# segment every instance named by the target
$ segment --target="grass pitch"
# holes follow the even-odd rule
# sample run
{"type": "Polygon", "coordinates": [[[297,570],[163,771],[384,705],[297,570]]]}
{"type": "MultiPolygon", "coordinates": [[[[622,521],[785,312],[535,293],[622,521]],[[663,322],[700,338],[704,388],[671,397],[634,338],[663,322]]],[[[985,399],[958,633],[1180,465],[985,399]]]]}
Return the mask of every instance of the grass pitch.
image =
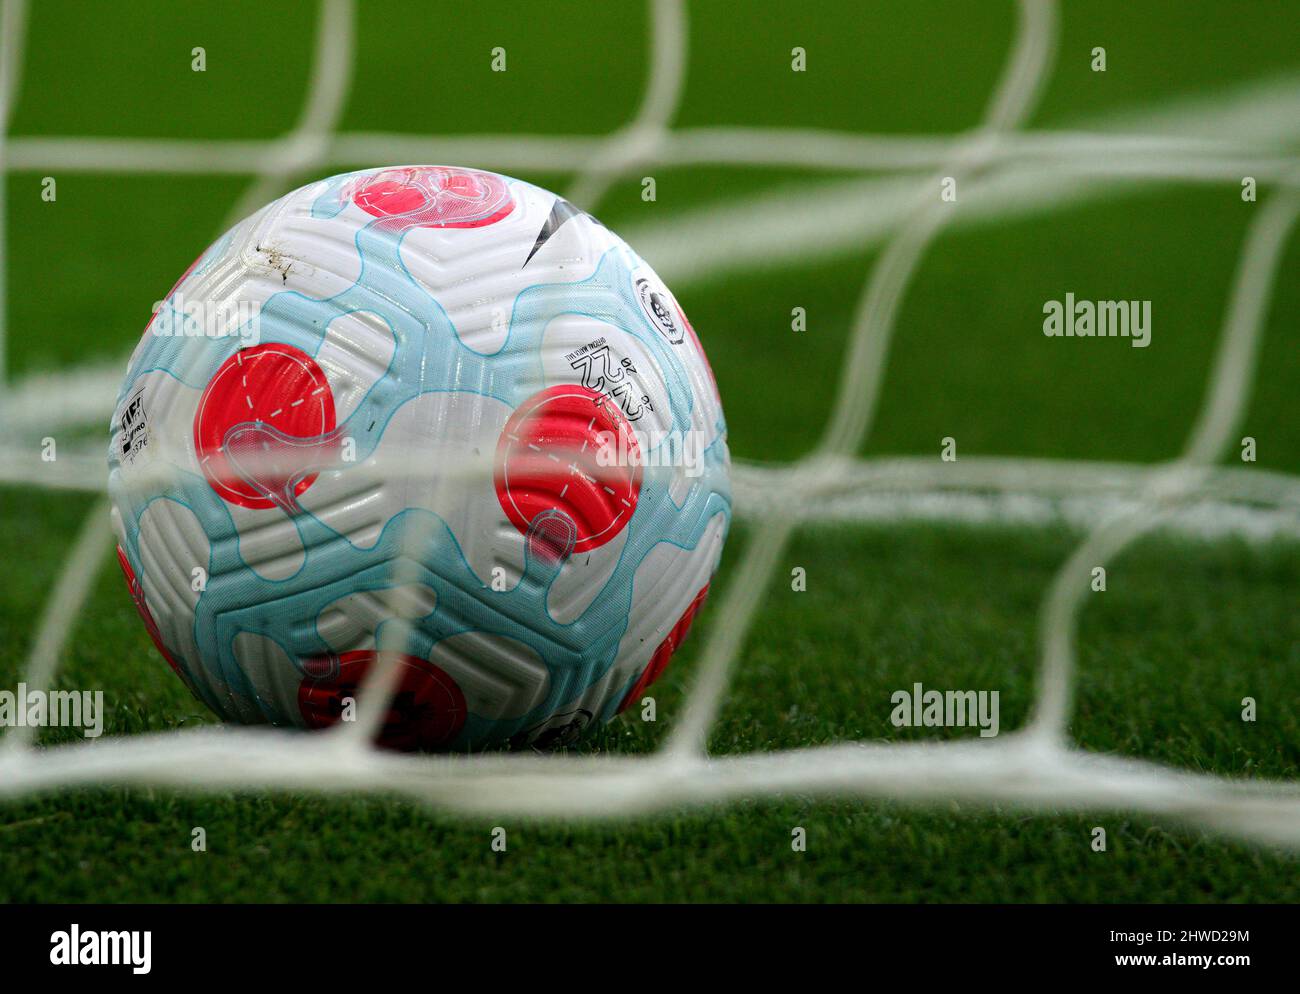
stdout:
{"type": "MultiPolygon", "coordinates": [[[[393,799],[207,795],[101,788],[0,805],[0,901],[530,900],[535,901],[1297,901],[1297,858],[1116,812],[1062,815],[805,800],[741,804],[601,826],[510,823],[508,852],[489,850],[490,819],[451,819],[393,799]],[[206,828],[209,852],[190,852],[192,827],[206,828]],[[1090,830],[1107,828],[1109,851],[1091,852],[1090,830]],[[790,851],[794,826],[808,830],[808,852],[790,851]]],[[[967,454],[1149,462],[1177,455],[1199,411],[1239,252],[1257,204],[1243,202],[1237,183],[1128,182],[1088,196],[944,231],[926,255],[904,302],[866,455],[935,455],[947,435],[967,454]],[[1041,305],[1071,290],[1081,297],[1153,300],[1153,345],[1044,339],[1041,305]]],[[[999,689],[1003,731],[1022,723],[1034,702],[1039,599],[1080,536],[1065,527],[912,525],[816,526],[798,531],[768,589],[709,745],[719,755],[838,742],[971,736],[971,729],[894,729],[890,694],[911,686],[999,689]],[[792,567],[807,569],[807,592],[790,590],[792,567]]],[[[1223,775],[1300,780],[1300,547],[1282,541],[1198,540],[1148,538],[1109,566],[1108,589],[1083,612],[1073,736],[1080,746],[1223,775]],[[1259,701],[1258,721],[1240,721],[1242,697],[1259,701]]],[[[1016,16],[1010,4],[819,5],[814,16],[777,3],[733,4],[691,4],[687,77],[675,125],[825,128],[902,135],[944,134],[976,124],[1008,50],[1016,16]],[[791,47],[808,49],[808,73],[790,72],[791,47]]],[[[271,138],[293,126],[306,97],[315,13],[232,3],[206,10],[143,3],[118,9],[48,2],[33,6],[10,137],[271,138]],[[208,71],[190,71],[192,46],[206,46],[208,71]]],[[[634,115],[649,64],[642,4],[485,5],[468,10],[416,3],[376,19],[359,11],[351,88],[337,130],[415,134],[605,134],[634,115]],[[493,46],[508,50],[508,72],[488,71],[493,46]]],[[[152,304],[217,231],[250,177],[97,172],[52,166],[7,174],[8,380],[120,359],[138,338],[152,304]],[[46,175],[58,179],[57,202],[39,196],[46,175]]],[[[1283,4],[1230,8],[1091,3],[1063,8],[1055,69],[1030,128],[1198,131],[1187,103],[1259,113],[1253,87],[1300,88],[1293,16],[1283,4]],[[1107,47],[1107,72],[1089,70],[1093,47],[1107,47]]],[[[879,244],[801,259],[774,252],[768,265],[682,280],[678,294],[710,353],[738,458],[786,461],[808,452],[831,414],[853,313],[879,244]],[[808,331],[791,332],[790,310],[807,308],[808,331]]],[[[63,655],[59,686],[104,689],[114,736],[212,722],[155,654],[107,555],[63,655]]],[[[0,689],[16,686],[42,609],[93,498],[0,485],[0,689]]],[[[659,199],[643,203],[637,177],[614,184],[596,212],[628,238],[785,190],[817,197],[849,174],[784,168],[652,167],[659,199]]],[[[1258,440],[1259,467],[1300,473],[1300,242],[1293,230],[1266,319],[1260,364],[1242,431],[1258,440]]],[[[624,716],[583,744],[584,751],[648,752],[671,730],[714,615],[709,609],[656,690],[658,723],[624,716]]],[[[721,593],[749,535],[735,527],[717,584],[721,593]]],[[[562,192],[571,175],[504,169],[562,192]]],[[[96,433],[59,430],[60,445],[96,433]]]]}

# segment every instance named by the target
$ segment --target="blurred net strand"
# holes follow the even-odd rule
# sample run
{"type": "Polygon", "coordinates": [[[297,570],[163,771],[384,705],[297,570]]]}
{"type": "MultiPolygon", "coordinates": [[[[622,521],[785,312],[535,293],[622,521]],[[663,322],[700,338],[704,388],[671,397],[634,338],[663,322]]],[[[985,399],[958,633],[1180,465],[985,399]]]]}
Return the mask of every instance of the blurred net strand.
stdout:
{"type": "MultiPolygon", "coordinates": [[[[938,225],[922,207],[894,237],[866,287],[851,339],[851,353],[865,365],[845,372],[845,388],[866,387],[865,397],[840,395],[825,442],[810,460],[782,467],[737,466],[738,491],[769,498],[718,615],[685,719],[660,753],[649,757],[554,757],[490,754],[465,757],[406,756],[374,749],[344,726],[310,736],[256,728],[225,728],[149,734],[35,750],[0,749],[0,796],[21,796],[65,786],[116,783],[215,789],[287,789],[396,793],[463,812],[609,817],[757,796],[863,796],[917,802],[1003,803],[1033,811],[1120,808],[1179,820],[1257,841],[1300,845],[1300,784],[1236,780],[1078,750],[1064,740],[1077,611],[1067,563],[1044,604],[1041,706],[1032,725],[994,740],[906,744],[843,744],[743,756],[705,757],[703,746],[746,624],[792,528],[793,481],[830,497],[860,487],[1005,489],[1008,479],[1062,497],[1087,490],[1136,495],[1141,505],[1092,532],[1069,562],[1085,562],[1093,552],[1111,555],[1162,518],[1169,506],[1208,492],[1293,510],[1300,506],[1300,479],[1285,474],[1202,465],[1220,450],[1244,409],[1262,320],[1282,248],[1297,211],[1294,174],[1286,174],[1287,196],[1278,195],[1254,221],[1237,273],[1207,402],[1182,464],[1152,467],[1045,460],[970,459],[939,468],[916,459],[849,459],[868,430],[894,313],[916,262],[938,225]],[[759,541],[771,527],[779,542],[759,541]]],[[[1054,5],[1021,0],[1019,33],[985,132],[959,137],[954,161],[966,172],[978,172],[1010,148],[1002,131],[1023,117],[1046,73],[1053,41],[1054,5]]],[[[654,157],[654,147],[624,148],[598,160],[573,189],[603,193],[621,170],[654,157]]],[[[684,13],[675,2],[652,3],[656,45],[669,39],[683,50],[655,65],[685,65],[684,13]]],[[[659,155],[672,143],[665,127],[681,89],[678,80],[672,102],[651,95],[671,91],[668,83],[649,86],[641,119],[661,128],[659,155]]],[[[28,673],[52,678],[62,642],[41,633],[28,673]]],[[[88,519],[69,563],[96,556],[89,546],[104,539],[88,519]]],[[[305,153],[288,169],[278,160],[281,178],[318,163],[305,153]]],[[[80,600],[65,572],[54,597],[80,600]]],[[[23,4],[5,0],[4,24],[21,18],[23,4]]],[[[3,51],[9,67],[21,49],[14,44],[3,51]]],[[[322,156],[330,147],[317,136],[311,143],[322,156]]]]}
{"type": "MultiPolygon", "coordinates": [[[[334,129],[345,105],[354,59],[353,13],[349,0],[321,0],[306,101],[298,124],[283,143],[261,157],[261,170],[228,214],[223,227],[228,228],[279,194],[281,187],[300,169],[310,167],[323,149],[324,136],[334,129]]],[[[92,590],[94,581],[113,544],[107,499],[95,500],[67,557],[37,627],[37,637],[25,668],[32,687],[52,687],[61,653],[92,590]]],[[[20,38],[13,50],[4,50],[6,68],[14,58],[14,68],[0,74],[6,92],[0,107],[8,109],[22,55],[20,38]],[[12,92],[7,84],[10,71],[15,79],[12,92]]],[[[22,750],[29,745],[35,730],[23,724],[4,737],[6,747],[22,750]]],[[[25,3],[6,3],[2,18],[26,21],[25,3]]],[[[0,225],[0,247],[7,242],[6,232],[0,225]]],[[[0,361],[0,385],[3,381],[4,364],[0,361]]],[[[0,170],[0,186],[6,174],[0,170]]]]}
{"type": "MultiPolygon", "coordinates": [[[[821,442],[807,461],[813,478],[824,474],[827,461],[853,456],[869,433],[899,305],[922,255],[951,212],[938,196],[944,174],[976,172],[986,159],[989,138],[1019,125],[1028,115],[1047,76],[1054,50],[1056,15],[1055,4],[1026,0],[1018,4],[1018,26],[1012,49],[981,126],[957,150],[947,168],[918,188],[908,219],[889,242],[869,276],[852,325],[847,356],[829,424],[821,442]]],[[[700,671],[686,700],[684,714],[671,732],[665,749],[676,761],[706,754],[708,734],[725,693],[733,666],[763,595],[794,529],[794,520],[781,514],[762,519],[755,534],[748,540],[733,582],[728,585],[704,650],[700,671]]]]}
{"type": "MultiPolygon", "coordinates": [[[[58,579],[49,594],[37,626],[37,637],[26,662],[25,681],[32,688],[53,688],[63,648],[75,629],[81,609],[89,597],[100,569],[114,546],[109,502],[106,496],[94,501],[63,563],[58,579]]],[[[0,749],[26,749],[32,742],[36,729],[25,724],[9,728],[0,743],[0,749]]]]}
{"type": "Polygon", "coordinates": [[[1202,485],[1208,468],[1226,453],[1245,413],[1256,368],[1259,340],[1286,243],[1300,210],[1300,193],[1290,185],[1276,192],[1252,217],[1232,285],[1217,352],[1212,366],[1205,398],[1183,454],[1171,464],[1152,467],[1140,506],[1097,526],[1059,570],[1048,591],[1040,612],[1041,683],[1028,731],[1064,745],[1067,739],[1075,673],[1079,616],[1089,590],[1091,568],[1109,563],[1131,544],[1160,523],[1170,502],[1202,485]]]}
{"type": "Polygon", "coordinates": [[[688,27],[684,0],[649,0],[651,66],[641,104],[633,120],[624,128],[614,131],[593,148],[593,154],[576,167],[579,171],[568,190],[567,199],[594,213],[612,184],[628,170],[640,163],[657,161],[670,136],[670,127],[680,105],[685,83],[688,27]]]}
{"type": "MultiPolygon", "coordinates": [[[[348,0],[322,0],[315,38],[312,68],[304,107],[298,124],[279,145],[269,147],[258,159],[261,170],[227,216],[225,227],[229,227],[270,199],[297,170],[311,166],[324,147],[324,136],[335,127],[345,104],[353,62],[353,12],[348,0]]],[[[27,680],[32,687],[52,687],[62,649],[72,635],[78,617],[111,544],[107,499],[95,500],[65,561],[38,625],[36,641],[26,664],[27,680]]],[[[9,107],[22,59],[21,38],[15,37],[12,49],[6,45],[0,79],[5,84],[14,78],[13,91],[5,85],[5,99],[0,106],[9,107]]],[[[10,729],[3,743],[8,750],[24,751],[30,744],[35,729],[25,726],[10,729]]],[[[21,0],[5,0],[2,17],[7,27],[11,19],[21,23],[26,19],[26,3],[21,0]]],[[[0,226],[0,248],[7,243],[7,232],[0,226]]],[[[7,173],[0,171],[0,186],[7,173]]]]}
{"type": "MultiPolygon", "coordinates": [[[[933,169],[949,161],[963,137],[946,135],[906,136],[858,134],[821,129],[729,126],[649,129],[629,141],[626,129],[611,136],[465,135],[423,136],[398,133],[343,132],[321,136],[322,149],[316,160],[303,159],[301,142],[282,137],[255,140],[37,136],[10,138],[9,169],[19,171],[55,169],[67,173],[248,175],[250,161],[292,160],[319,167],[348,167],[360,162],[476,161],[503,170],[584,171],[601,155],[609,157],[600,170],[620,170],[639,162],[672,167],[701,166],[771,167],[888,172],[933,169]],[[658,141],[646,147],[645,133],[658,141]]],[[[996,162],[1043,161],[1055,168],[1086,172],[1130,169],[1169,179],[1196,178],[1219,181],[1247,174],[1272,180],[1284,180],[1296,158],[1286,153],[1287,138],[1294,138],[1294,124],[1269,132],[1235,115],[1263,101],[1273,122],[1294,119],[1298,103],[1290,84],[1248,88],[1234,99],[1218,96],[1201,101],[1175,119],[1225,123],[1228,134],[1249,126],[1248,138],[1217,138],[1141,133],[1125,134],[1094,130],[1026,130],[1000,136],[989,152],[996,162]]],[[[1128,123],[1152,132],[1171,123],[1168,113],[1156,112],[1128,123]]]]}
{"type": "MultiPolygon", "coordinates": [[[[1205,149],[1279,148],[1299,136],[1300,126],[1300,86],[1250,87],[1243,98],[1196,100],[1183,110],[1106,119],[1112,126],[1185,127],[1195,120],[1214,133],[1237,137],[1211,140],[1171,136],[1089,135],[1051,132],[1037,137],[1051,147],[1063,140],[1062,158],[1031,161],[1013,133],[996,136],[989,154],[999,158],[999,168],[965,186],[966,206],[951,219],[955,227],[1001,220],[1035,211],[1056,211],[1089,197],[1114,196],[1141,186],[1114,182],[1113,178],[1202,180],[1217,183],[1247,175],[1282,183],[1295,171],[1297,159],[1257,152],[1245,157],[1207,160],[1205,149]],[[1163,148],[1154,159],[1126,159],[1126,146],[1163,148]],[[1080,160],[1075,140],[1096,147],[1080,160]],[[1276,122],[1268,129],[1255,119],[1276,122]]],[[[685,285],[798,258],[808,260],[868,248],[882,240],[899,221],[916,187],[912,179],[882,176],[800,186],[798,213],[782,209],[791,191],[779,189],[742,197],[725,205],[674,212],[668,221],[635,225],[633,241],[658,259],[658,268],[672,285],[685,285]]],[[[91,424],[110,416],[121,377],[122,362],[101,362],[69,370],[30,374],[9,388],[0,408],[5,434],[91,424]],[[48,411],[42,401],[54,393],[63,398],[58,409],[48,411]]],[[[75,162],[38,158],[29,167],[110,169],[89,153],[75,162]]],[[[918,140],[932,149],[916,165],[934,166],[960,138],[918,140]]],[[[796,136],[817,133],[773,130],[771,148],[796,151],[796,136]]],[[[263,144],[254,143],[240,152],[241,174],[262,151],[263,144]]],[[[449,138],[447,147],[420,146],[423,153],[455,153],[461,139],[449,138]]],[[[895,139],[843,135],[831,139],[892,143],[895,139]]],[[[9,458],[0,463],[0,474],[18,472],[9,458]]],[[[583,144],[583,158],[590,160],[589,144],[583,144]]],[[[20,146],[28,139],[15,139],[9,147],[20,146]]],[[[761,129],[738,129],[766,136],[761,129]]]]}
{"type": "Polygon", "coordinates": [[[27,11],[25,2],[10,2],[6,1],[0,9],[0,395],[3,395],[8,376],[7,359],[7,308],[4,304],[7,285],[7,180],[10,156],[8,131],[20,83],[27,11]]]}
{"type": "MultiPolygon", "coordinates": [[[[949,464],[927,456],[879,457],[831,460],[819,474],[808,464],[734,463],[732,472],[737,518],[753,522],[778,514],[802,524],[823,521],[921,520],[1091,524],[1144,499],[1153,465],[965,455],[949,464]]],[[[1226,465],[1207,468],[1197,486],[1171,503],[1165,527],[1176,534],[1204,539],[1226,536],[1250,538],[1300,537],[1300,476],[1260,469],[1226,465]]],[[[358,490],[382,480],[403,479],[428,490],[440,484],[478,481],[482,470],[478,465],[413,467],[399,457],[377,452],[361,463],[341,464],[309,460],[300,465],[277,454],[262,473],[272,477],[289,466],[306,473],[345,470],[358,490]]],[[[31,475],[0,474],[4,483],[27,482],[75,493],[103,494],[106,490],[102,452],[59,456],[58,461],[31,475]]],[[[246,460],[251,471],[257,460],[246,460]]]]}
{"type": "MultiPolygon", "coordinates": [[[[643,156],[652,154],[676,110],[683,88],[685,67],[686,17],[683,0],[649,0],[651,31],[651,69],[640,108],[630,125],[611,134],[589,165],[576,176],[570,188],[569,198],[592,212],[617,176],[643,156]]],[[[339,734],[354,750],[371,750],[401,675],[401,653],[408,644],[415,625],[397,605],[402,590],[420,581],[421,551],[432,536],[432,523],[421,516],[404,520],[401,541],[402,553],[393,564],[393,586],[379,596],[389,604],[388,621],[380,627],[376,662],[364,676],[356,694],[356,719],[339,734]]],[[[434,486],[445,486],[447,480],[440,480],[434,486]]],[[[571,453],[559,458],[567,462],[571,453]]]]}
{"type": "Polygon", "coordinates": [[[294,128],[249,160],[259,164],[258,173],[228,213],[222,229],[228,229],[281,195],[295,176],[318,165],[346,107],[355,61],[354,11],[350,0],[322,0],[316,26],[310,72],[304,105],[294,128]]]}

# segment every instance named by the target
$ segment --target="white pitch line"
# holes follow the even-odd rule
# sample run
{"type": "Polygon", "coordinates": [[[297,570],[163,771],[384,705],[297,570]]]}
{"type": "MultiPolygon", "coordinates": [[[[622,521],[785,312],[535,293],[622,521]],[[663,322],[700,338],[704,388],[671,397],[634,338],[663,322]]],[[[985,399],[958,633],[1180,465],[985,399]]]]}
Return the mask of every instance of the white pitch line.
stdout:
{"type": "MultiPolygon", "coordinates": [[[[867,135],[810,129],[716,127],[668,130],[651,161],[658,165],[794,168],[821,171],[889,171],[933,169],[945,162],[960,137],[867,135]]],[[[1277,179],[1293,160],[1285,151],[1295,129],[1282,121],[1295,110],[1296,100],[1271,100],[1279,116],[1278,132],[1264,141],[1248,136],[1239,141],[1158,135],[1128,135],[1057,131],[1027,132],[1003,137],[991,154],[1000,161],[1046,160],[1082,172],[1126,168],[1177,177],[1230,178],[1243,164],[1260,178],[1277,179]]],[[[286,137],[258,140],[211,140],[57,136],[24,136],[11,139],[8,159],[11,170],[92,173],[249,175],[251,162],[292,160],[296,148],[286,137]]],[[[499,135],[416,136],[393,133],[352,132],[328,136],[319,164],[344,167],[368,162],[424,162],[469,163],[502,171],[579,171],[589,167],[607,138],[587,136],[499,135]]],[[[1205,107],[1210,126],[1226,99],[1222,96],[1205,107]]],[[[1242,132],[1240,122],[1224,121],[1231,132],[1242,132]]],[[[1241,106],[1249,99],[1249,92],[1239,88],[1241,106]]]]}
{"type": "MultiPolygon", "coordinates": [[[[687,210],[651,222],[624,226],[620,232],[673,288],[705,286],[755,271],[779,271],[788,266],[809,267],[876,248],[901,224],[915,196],[916,179],[896,175],[788,185],[715,205],[687,210]]],[[[959,191],[959,205],[950,224],[957,230],[1050,214],[1091,202],[1138,196],[1155,180],[1233,182],[1259,171],[1244,162],[1233,163],[1223,174],[1193,177],[1194,165],[1105,163],[1092,172],[1045,162],[1014,164],[968,179],[959,191]]],[[[1279,169],[1293,170],[1298,159],[1279,164],[1279,169]]]]}
{"type": "MultiPolygon", "coordinates": [[[[651,161],[664,166],[717,166],[794,168],[823,171],[880,171],[932,169],[946,161],[959,137],[866,135],[807,129],[714,127],[677,129],[666,133],[651,161]]],[[[1281,132],[1268,142],[1199,139],[1156,135],[1123,135],[1063,132],[1029,132],[1005,137],[992,153],[1000,161],[1048,160],[1081,172],[1132,169],[1175,178],[1231,178],[1243,165],[1260,178],[1275,179],[1289,167],[1285,138],[1292,129],[1280,123],[1281,132]]],[[[140,139],[107,137],[27,136],[11,139],[8,161],[12,170],[87,173],[249,175],[250,162],[293,159],[295,147],[285,137],[261,140],[140,139]]],[[[370,162],[424,162],[469,163],[502,171],[579,171],[590,166],[605,137],[463,135],[432,138],[414,135],[352,132],[329,136],[320,164],[345,167],[370,162]]],[[[1276,105],[1280,116],[1292,111],[1294,101],[1276,105]]]]}
{"type": "MultiPolygon", "coordinates": [[[[737,519],[757,522],[772,516],[788,516],[799,528],[831,523],[880,523],[916,521],[984,526],[1064,525],[1085,530],[1134,508],[1149,485],[1154,465],[1037,458],[978,457],[969,455],[954,463],[942,463],[935,456],[879,457],[843,461],[819,481],[811,477],[806,463],[772,464],[735,463],[732,474],[737,519]]],[[[1293,537],[1300,528],[1300,477],[1246,466],[1214,468],[1171,514],[1166,526],[1176,534],[1205,542],[1234,536],[1257,542],[1293,537]]],[[[96,445],[84,451],[61,448],[57,462],[43,463],[32,448],[0,448],[0,483],[74,492],[105,493],[103,447],[96,445]]],[[[451,479],[455,468],[445,464],[429,468],[423,487],[451,479]]],[[[350,471],[382,478],[390,469],[381,459],[350,471]]]]}
{"type": "MultiPolygon", "coordinates": [[[[951,524],[972,528],[1011,527],[1019,529],[1055,526],[1085,533],[1105,522],[1140,510],[1144,502],[1137,497],[1116,497],[1097,494],[1082,496],[1051,497],[1035,492],[969,492],[947,488],[940,490],[909,490],[902,493],[870,492],[825,499],[809,505],[799,523],[814,528],[850,523],[857,525],[897,525],[906,523],[951,524]]],[[[1239,539],[1257,545],[1300,542],[1300,509],[1266,508],[1199,496],[1188,498],[1185,506],[1170,508],[1159,524],[1167,534],[1199,542],[1239,539]]],[[[750,516],[741,514],[737,517],[744,521],[750,516]]]]}
{"type": "MultiPolygon", "coordinates": [[[[945,163],[962,140],[960,136],[902,136],[794,128],[717,126],[677,129],[669,135],[657,158],[666,165],[723,165],[854,171],[931,170],[945,163]]],[[[1153,156],[1170,163],[1187,157],[1212,159],[1248,155],[1254,160],[1280,153],[1281,146],[1271,137],[1254,148],[1222,138],[1140,134],[1132,135],[1058,131],[1026,132],[1001,136],[993,153],[996,158],[1021,161],[1033,157],[1088,160],[1090,166],[1119,157],[1127,160],[1153,156]]]]}
{"type": "MultiPolygon", "coordinates": [[[[737,510],[741,516],[760,517],[776,513],[816,519],[824,508],[868,494],[879,495],[922,493],[991,493],[1003,497],[1043,497],[1059,501],[1073,497],[1106,499],[1136,497],[1148,485],[1154,464],[1109,462],[1052,458],[965,456],[953,463],[944,463],[935,455],[919,456],[871,457],[840,461],[833,466],[834,472],[819,478],[810,475],[804,462],[778,464],[737,461],[731,470],[737,510]],[[801,508],[813,507],[805,516],[801,508]]],[[[1197,496],[1300,510],[1300,476],[1243,465],[1214,468],[1205,478],[1197,496]]]]}
{"type": "MultiPolygon", "coordinates": [[[[999,170],[964,185],[953,225],[963,227],[1058,211],[1087,202],[1141,192],[1154,179],[1236,183],[1245,175],[1283,181],[1297,161],[1289,148],[1300,136],[1300,77],[1287,76],[1206,96],[1173,101],[1166,105],[1113,113],[1084,122],[1085,131],[998,135],[987,152],[1004,164],[999,170]],[[1207,142],[1232,143],[1238,151],[1231,155],[1207,142]]],[[[760,268],[813,264],[866,250],[881,243],[904,218],[917,178],[888,175],[791,183],[757,193],[620,227],[620,233],[675,288],[703,284],[760,268]]],[[[939,145],[923,138],[916,167],[930,169],[941,164],[935,153],[950,157],[960,137],[939,145]]],[[[864,136],[867,143],[880,143],[880,136],[864,136]]],[[[830,138],[831,152],[844,135],[830,138]]]]}
{"type": "MultiPolygon", "coordinates": [[[[211,140],[60,136],[33,136],[14,139],[10,162],[13,169],[148,174],[248,175],[255,171],[249,163],[290,160],[297,154],[293,142],[284,136],[261,140],[211,140]]],[[[325,147],[318,161],[321,165],[356,167],[357,163],[424,162],[471,163],[502,170],[564,171],[581,169],[589,162],[603,138],[593,136],[475,135],[432,137],[410,134],[358,132],[325,136],[325,147]]]]}

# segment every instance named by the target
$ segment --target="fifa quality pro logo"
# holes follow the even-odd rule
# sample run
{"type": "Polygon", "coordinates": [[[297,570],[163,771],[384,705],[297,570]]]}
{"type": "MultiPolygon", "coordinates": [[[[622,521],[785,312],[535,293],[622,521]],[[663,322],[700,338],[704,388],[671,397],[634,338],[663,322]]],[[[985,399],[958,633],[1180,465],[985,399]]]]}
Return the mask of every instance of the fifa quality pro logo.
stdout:
{"type": "Polygon", "coordinates": [[[143,390],[138,390],[123,409],[121,424],[120,454],[122,461],[131,464],[148,443],[148,424],[144,404],[143,390]]]}

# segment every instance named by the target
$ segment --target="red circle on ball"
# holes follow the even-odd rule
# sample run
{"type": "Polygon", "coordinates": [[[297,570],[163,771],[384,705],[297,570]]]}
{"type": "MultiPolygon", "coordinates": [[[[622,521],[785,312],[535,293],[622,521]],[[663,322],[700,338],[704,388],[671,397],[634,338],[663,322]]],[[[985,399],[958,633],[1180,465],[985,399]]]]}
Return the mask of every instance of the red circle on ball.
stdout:
{"type": "Polygon", "coordinates": [[[515,204],[508,187],[501,177],[485,172],[447,167],[414,166],[386,169],[360,178],[350,194],[354,203],[365,212],[377,218],[403,220],[414,226],[438,228],[475,228],[493,224],[510,214],[515,204]]]}
{"type": "Polygon", "coordinates": [[[189,687],[189,682],[175,658],[165,645],[160,629],[146,602],[142,585],[131,566],[124,550],[118,544],[116,551],[118,562],[124,576],[134,605],[146,628],[147,632],[156,648],[176,675],[189,687]]]}
{"type": "Polygon", "coordinates": [[[595,549],[614,538],[630,521],[638,500],[642,475],[638,440],[622,411],[608,396],[581,385],[559,384],[534,394],[513,412],[501,434],[497,447],[495,481],[498,499],[509,520],[526,535],[537,516],[559,512],[574,523],[573,553],[595,549]],[[602,465],[597,456],[602,448],[619,456],[615,465],[602,465]]]}
{"type": "Polygon", "coordinates": [[[707,582],[693,599],[677,622],[657,648],[633,685],[627,692],[618,707],[616,713],[623,713],[652,684],[661,676],[666,669],[673,655],[685,639],[696,615],[703,605],[709,590],[707,582]]]}
{"type": "MultiPolygon", "coordinates": [[[[268,343],[243,349],[226,360],[209,381],[200,400],[193,425],[194,442],[203,473],[216,493],[229,503],[260,509],[276,506],[264,491],[235,471],[226,455],[225,440],[232,427],[247,424],[263,424],[286,436],[307,439],[325,435],[336,428],[334,400],[324,373],[311,356],[292,345],[268,343]]],[[[286,458],[283,472],[263,472],[258,482],[268,489],[284,489],[295,474],[293,458],[286,458]]],[[[294,483],[293,496],[301,496],[318,477],[313,472],[294,483]]],[[[267,433],[266,444],[274,444],[274,435],[267,433]]],[[[274,462],[275,454],[272,450],[269,461],[274,462]]]]}
{"type": "MultiPolygon", "coordinates": [[[[406,751],[435,749],[446,745],[461,731],[468,713],[463,693],[452,677],[433,662],[403,653],[398,658],[400,673],[398,688],[389,703],[377,741],[381,746],[406,751]]],[[[337,668],[329,657],[307,660],[306,672],[329,672],[328,676],[304,678],[298,687],[299,712],[309,727],[320,729],[334,724],[341,718],[346,698],[356,700],[363,680],[378,656],[374,650],[358,650],[337,656],[337,668]]]]}

